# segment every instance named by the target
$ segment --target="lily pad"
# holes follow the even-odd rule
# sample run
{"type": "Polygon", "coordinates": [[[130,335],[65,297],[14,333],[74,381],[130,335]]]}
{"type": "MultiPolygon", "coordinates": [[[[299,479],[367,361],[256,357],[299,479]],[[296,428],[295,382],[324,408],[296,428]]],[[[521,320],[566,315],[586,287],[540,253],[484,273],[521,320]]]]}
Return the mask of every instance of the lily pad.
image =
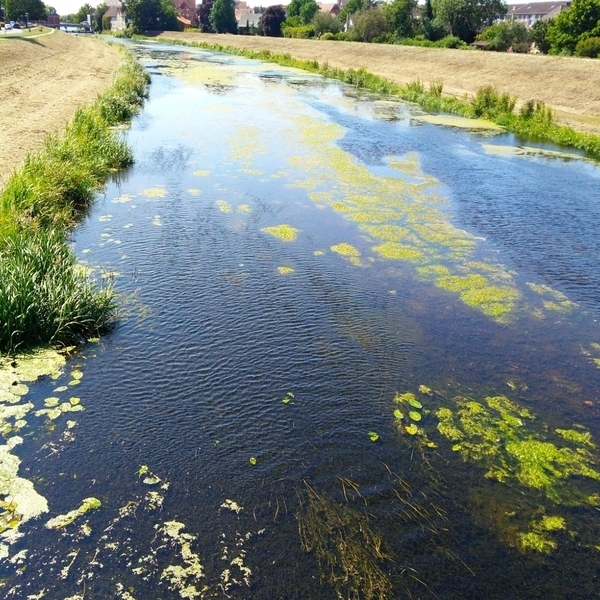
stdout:
{"type": "Polygon", "coordinates": [[[373,431],[369,431],[371,432],[368,432],[369,439],[373,442],[375,442],[379,440],[379,434],[373,431]]]}
{"type": "Polygon", "coordinates": [[[394,417],[398,419],[402,419],[404,418],[404,414],[398,409],[394,410],[394,417]]]}
{"type": "Polygon", "coordinates": [[[418,400],[411,398],[408,402],[410,405],[411,406],[415,408],[420,409],[422,408],[422,404],[418,400]]]}
{"type": "Polygon", "coordinates": [[[409,413],[409,417],[414,421],[420,421],[422,417],[421,414],[416,411],[410,411],[409,413]]]}
{"type": "Polygon", "coordinates": [[[249,459],[249,463],[252,465],[256,465],[257,463],[257,459],[254,457],[250,457],[249,459]]]}
{"type": "Polygon", "coordinates": [[[410,425],[405,427],[406,432],[411,435],[416,435],[418,432],[418,428],[414,423],[410,425]]]}

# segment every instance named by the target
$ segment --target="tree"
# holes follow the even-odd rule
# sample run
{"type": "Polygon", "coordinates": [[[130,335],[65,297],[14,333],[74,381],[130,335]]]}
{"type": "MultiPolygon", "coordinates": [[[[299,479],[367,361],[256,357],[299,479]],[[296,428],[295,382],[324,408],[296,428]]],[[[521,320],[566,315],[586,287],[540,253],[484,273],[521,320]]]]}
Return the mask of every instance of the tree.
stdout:
{"type": "Polygon", "coordinates": [[[545,54],[550,50],[551,44],[548,38],[549,21],[537,20],[531,28],[530,31],[530,36],[539,51],[545,54]]]}
{"type": "Polygon", "coordinates": [[[504,52],[511,48],[515,51],[527,51],[530,39],[528,28],[522,23],[513,19],[496,23],[477,36],[477,40],[483,40],[488,42],[488,49],[495,51],[504,52]]]}
{"type": "Polygon", "coordinates": [[[366,10],[372,6],[371,0],[349,0],[342,10],[339,14],[339,17],[342,22],[345,21],[347,16],[354,14],[358,12],[366,10]]]}
{"type": "Polygon", "coordinates": [[[417,0],[393,0],[388,4],[384,4],[384,13],[389,26],[390,31],[399,39],[412,37],[414,32],[414,26],[413,11],[417,5],[417,0]]]}
{"type": "Polygon", "coordinates": [[[215,0],[203,0],[201,4],[197,8],[198,26],[201,32],[206,33],[215,33],[210,20],[210,14],[215,0]]]}
{"type": "Polygon", "coordinates": [[[95,9],[93,13],[92,20],[93,26],[95,31],[99,32],[104,30],[103,21],[103,17],[109,8],[107,4],[103,3],[98,5],[95,9]]]}
{"type": "Polygon", "coordinates": [[[353,26],[350,32],[351,39],[354,41],[367,42],[371,42],[380,37],[385,36],[389,31],[388,26],[383,9],[377,7],[357,12],[353,18],[353,26]]]}
{"type": "Polygon", "coordinates": [[[86,3],[86,4],[82,5],[79,10],[75,13],[74,22],[76,23],[80,23],[87,20],[87,15],[94,15],[94,8],[90,4],[86,3]]]}
{"type": "Polygon", "coordinates": [[[179,30],[179,25],[177,19],[177,14],[172,0],[124,0],[123,5],[123,9],[129,20],[132,31],[139,33],[144,31],[163,30],[179,30]]]}
{"type": "Polygon", "coordinates": [[[29,20],[42,20],[46,18],[46,8],[41,0],[5,0],[5,12],[7,20],[17,20],[23,18],[27,12],[29,20]]]}
{"type": "Polygon", "coordinates": [[[261,14],[260,22],[264,36],[279,37],[282,35],[281,28],[282,23],[286,20],[286,12],[282,5],[277,5],[275,6],[270,6],[261,14]]]}
{"type": "Polygon", "coordinates": [[[492,25],[494,21],[506,15],[507,7],[504,0],[433,0],[433,10],[436,19],[447,25],[451,33],[468,43],[473,42],[479,30],[484,27],[492,25]]]}
{"type": "Polygon", "coordinates": [[[287,17],[298,17],[301,25],[306,25],[310,23],[315,15],[320,10],[315,0],[291,0],[290,4],[287,7],[287,17]]]}
{"type": "Polygon", "coordinates": [[[210,13],[210,21],[212,26],[217,33],[230,33],[237,34],[237,23],[235,15],[235,0],[215,0],[210,13]]]}
{"type": "Polygon", "coordinates": [[[565,51],[571,54],[575,51],[578,41],[590,37],[600,36],[600,0],[574,0],[569,8],[561,12],[551,22],[548,29],[548,38],[552,45],[552,51],[565,51]]]}
{"type": "Polygon", "coordinates": [[[325,33],[332,33],[334,34],[340,32],[342,28],[341,22],[332,14],[318,11],[311,22],[316,36],[319,37],[325,33]]]}

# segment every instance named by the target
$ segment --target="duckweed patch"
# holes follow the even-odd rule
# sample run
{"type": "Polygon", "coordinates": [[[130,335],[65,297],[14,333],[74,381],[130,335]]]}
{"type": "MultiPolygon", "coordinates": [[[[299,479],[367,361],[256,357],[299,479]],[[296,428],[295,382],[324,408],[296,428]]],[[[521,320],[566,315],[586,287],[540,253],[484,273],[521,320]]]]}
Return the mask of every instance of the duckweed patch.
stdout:
{"type": "Polygon", "coordinates": [[[579,425],[551,430],[528,409],[502,395],[485,397],[482,402],[464,395],[446,399],[426,386],[419,386],[420,399],[414,392],[396,393],[394,403],[402,408],[393,410],[398,433],[414,436],[420,448],[437,447],[437,443],[427,443],[434,427],[439,435],[451,444],[447,448],[460,455],[464,461],[481,467],[484,477],[504,485],[503,494],[515,507],[512,521],[498,520],[498,526],[508,528],[498,532],[504,540],[516,546],[522,551],[550,552],[557,548],[559,539],[553,534],[566,528],[566,520],[570,519],[570,527],[580,535],[594,535],[588,519],[598,520],[592,509],[600,503],[597,491],[600,480],[599,460],[591,434],[579,425]],[[588,524],[579,529],[567,507],[580,507],[582,521],[588,520],[588,524]],[[431,413],[425,409],[416,412],[419,418],[414,419],[411,410],[417,402],[426,405],[435,401],[437,406],[431,413]],[[559,507],[565,507],[565,513],[533,518],[536,512],[556,512],[559,507]],[[430,415],[435,416],[437,424],[429,426],[430,415]],[[408,410],[409,422],[405,421],[402,407],[408,410]]]}
{"type": "Polygon", "coordinates": [[[81,506],[63,515],[59,515],[51,519],[46,523],[46,527],[50,529],[62,529],[73,523],[76,519],[84,515],[91,510],[95,510],[101,508],[101,501],[93,497],[90,497],[83,500],[81,506]]]}
{"type": "Polygon", "coordinates": [[[366,600],[386,600],[391,597],[392,588],[390,579],[381,566],[393,557],[385,550],[382,538],[370,525],[368,518],[347,505],[338,503],[325,494],[317,494],[309,489],[308,504],[298,517],[300,538],[303,550],[314,553],[319,564],[322,579],[328,582],[335,590],[339,598],[360,598],[366,600]]]}
{"type": "Polygon", "coordinates": [[[296,271],[291,267],[283,266],[279,266],[277,269],[278,272],[283,275],[286,275],[294,273],[296,271]]]}
{"type": "Polygon", "coordinates": [[[215,203],[221,212],[226,213],[231,213],[232,211],[232,207],[230,203],[224,200],[220,200],[215,203]]]}
{"type": "Polygon", "coordinates": [[[299,230],[291,226],[286,224],[281,225],[262,228],[261,231],[269,234],[283,241],[289,242],[295,240],[299,231],[299,230]]]}
{"type": "Polygon", "coordinates": [[[158,187],[149,188],[142,191],[141,194],[149,198],[161,198],[166,196],[167,192],[166,188],[158,187]]]}

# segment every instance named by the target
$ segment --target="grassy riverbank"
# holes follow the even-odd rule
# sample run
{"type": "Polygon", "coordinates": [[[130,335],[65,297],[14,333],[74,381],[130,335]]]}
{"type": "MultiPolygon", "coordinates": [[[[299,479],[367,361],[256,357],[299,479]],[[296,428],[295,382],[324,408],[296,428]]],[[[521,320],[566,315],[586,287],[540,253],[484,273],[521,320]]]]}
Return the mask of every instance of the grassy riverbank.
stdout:
{"type": "Polygon", "coordinates": [[[179,38],[171,38],[166,34],[162,34],[159,41],[218,51],[266,61],[315,73],[353,85],[358,88],[394,97],[418,104],[427,111],[451,113],[471,118],[486,119],[524,138],[548,142],[582,151],[592,158],[600,159],[600,135],[578,131],[569,126],[558,123],[554,111],[541,100],[526,100],[516,109],[518,98],[506,93],[501,93],[492,86],[485,86],[478,89],[472,97],[465,96],[459,97],[443,95],[444,84],[441,80],[430,83],[428,88],[419,80],[402,85],[361,68],[344,69],[332,66],[327,62],[294,58],[288,53],[274,53],[269,50],[258,50],[179,38]]]}
{"type": "Polygon", "coordinates": [[[113,125],[126,120],[136,113],[145,98],[148,75],[130,55],[124,55],[121,65],[115,73],[111,87],[97,97],[93,105],[79,109],[62,134],[48,134],[41,151],[28,155],[21,168],[10,177],[0,196],[0,352],[11,352],[42,344],[69,344],[84,336],[95,335],[114,318],[115,306],[111,284],[97,284],[84,269],[78,267],[68,244],[68,232],[85,211],[111,174],[134,162],[131,152],[113,125]]]}

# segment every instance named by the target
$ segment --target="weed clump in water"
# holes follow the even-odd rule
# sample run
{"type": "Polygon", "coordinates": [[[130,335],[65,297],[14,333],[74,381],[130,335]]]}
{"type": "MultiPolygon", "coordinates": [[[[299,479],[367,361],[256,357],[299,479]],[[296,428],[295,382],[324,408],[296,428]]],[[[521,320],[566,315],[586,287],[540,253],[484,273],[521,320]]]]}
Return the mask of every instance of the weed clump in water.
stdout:
{"type": "Polygon", "coordinates": [[[381,568],[381,563],[392,558],[383,547],[382,538],[371,529],[368,519],[348,506],[336,502],[325,494],[318,495],[309,488],[309,501],[307,507],[299,516],[299,531],[303,550],[310,552],[315,552],[322,575],[335,589],[340,598],[368,600],[386,600],[391,597],[391,582],[381,568]]]}

